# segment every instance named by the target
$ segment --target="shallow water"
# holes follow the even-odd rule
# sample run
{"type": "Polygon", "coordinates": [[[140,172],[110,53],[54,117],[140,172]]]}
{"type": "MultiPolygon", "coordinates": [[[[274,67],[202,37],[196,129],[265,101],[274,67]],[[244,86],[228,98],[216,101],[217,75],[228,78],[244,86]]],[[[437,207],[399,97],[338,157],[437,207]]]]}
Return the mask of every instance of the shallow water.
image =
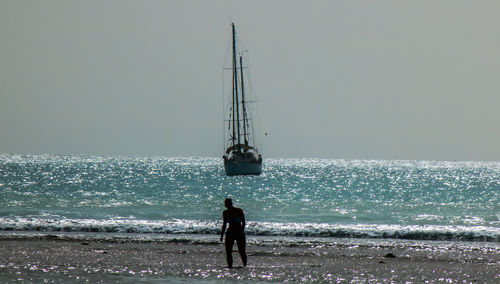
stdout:
{"type": "MultiPolygon", "coordinates": [[[[500,247],[498,243],[399,240],[387,239],[365,239],[293,237],[250,237],[247,249],[249,264],[246,268],[226,269],[223,244],[212,242],[217,237],[208,235],[181,235],[177,236],[161,234],[142,241],[124,234],[107,239],[111,233],[99,233],[71,234],[59,233],[48,235],[44,233],[27,232],[18,234],[33,234],[28,239],[20,235],[16,238],[11,234],[0,237],[0,280],[5,282],[18,281],[38,283],[46,281],[52,282],[129,283],[157,283],[163,281],[179,283],[204,282],[266,281],[274,283],[293,282],[344,282],[360,283],[443,282],[460,283],[464,282],[495,283],[499,281],[500,247]]],[[[240,263],[239,257],[235,255],[235,265],[240,263]]]]}

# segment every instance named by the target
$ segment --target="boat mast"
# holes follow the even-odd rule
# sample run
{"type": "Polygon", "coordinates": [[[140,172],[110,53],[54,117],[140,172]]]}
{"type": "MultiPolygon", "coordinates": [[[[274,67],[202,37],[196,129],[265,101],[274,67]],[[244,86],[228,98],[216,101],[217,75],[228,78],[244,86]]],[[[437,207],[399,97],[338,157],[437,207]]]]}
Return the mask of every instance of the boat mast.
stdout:
{"type": "Polygon", "coordinates": [[[235,145],[236,134],[235,121],[235,93],[236,87],[235,89],[234,70],[234,64],[235,42],[235,31],[234,22],[232,25],[233,49],[233,71],[232,98],[232,145],[235,145]]]}
{"type": "Polygon", "coordinates": [[[247,134],[247,126],[246,128],[247,121],[245,104],[244,89],[244,79],[243,72],[242,55],[240,55],[240,65],[241,85],[241,94],[242,100],[243,120],[243,126],[244,140],[244,144],[247,145],[248,145],[247,134]]]}
{"type": "Polygon", "coordinates": [[[239,107],[238,84],[237,68],[236,51],[236,37],[235,26],[233,22],[232,24],[233,42],[233,144],[234,146],[235,132],[235,119],[236,119],[237,129],[237,138],[238,150],[240,151],[241,144],[240,141],[240,128],[239,107]],[[234,116],[234,110],[236,110],[236,118],[234,116]]]}

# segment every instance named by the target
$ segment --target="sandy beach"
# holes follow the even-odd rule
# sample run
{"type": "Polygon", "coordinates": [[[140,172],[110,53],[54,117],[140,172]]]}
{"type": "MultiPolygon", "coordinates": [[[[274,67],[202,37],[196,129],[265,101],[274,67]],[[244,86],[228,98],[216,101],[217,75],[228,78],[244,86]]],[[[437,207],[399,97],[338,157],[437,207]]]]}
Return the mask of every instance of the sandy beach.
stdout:
{"type": "MultiPolygon", "coordinates": [[[[311,245],[285,246],[248,244],[249,265],[245,268],[240,267],[232,269],[225,268],[226,264],[222,244],[198,244],[190,242],[174,242],[100,241],[63,240],[51,236],[37,239],[0,239],[0,281],[4,283],[12,281],[20,281],[37,283],[52,282],[130,283],[139,281],[143,283],[172,282],[227,282],[247,280],[253,282],[316,282],[421,283],[425,282],[464,283],[498,283],[500,279],[500,255],[498,247],[487,246],[483,249],[456,246],[432,246],[419,244],[409,245],[361,245],[355,242],[344,241],[335,245],[311,245]]],[[[239,255],[234,251],[235,265],[240,265],[239,255]]]]}

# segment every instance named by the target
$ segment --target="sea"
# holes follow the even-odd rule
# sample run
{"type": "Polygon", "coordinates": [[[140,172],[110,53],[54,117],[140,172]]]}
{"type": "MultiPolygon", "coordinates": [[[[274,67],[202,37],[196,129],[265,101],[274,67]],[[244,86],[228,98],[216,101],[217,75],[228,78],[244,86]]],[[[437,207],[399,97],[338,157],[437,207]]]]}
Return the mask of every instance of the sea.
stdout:
{"type": "Polygon", "coordinates": [[[0,235],[4,238],[38,238],[42,235],[53,235],[65,238],[125,239],[130,240],[180,240],[203,242],[218,242],[225,199],[232,198],[235,206],[243,209],[247,220],[246,232],[249,242],[291,244],[310,241],[325,242],[334,239],[381,240],[420,240],[431,241],[500,243],[500,162],[349,160],[327,159],[265,159],[261,176],[225,176],[221,158],[182,157],[178,158],[156,157],[78,155],[31,155],[1,154],[0,160],[0,235]]]}

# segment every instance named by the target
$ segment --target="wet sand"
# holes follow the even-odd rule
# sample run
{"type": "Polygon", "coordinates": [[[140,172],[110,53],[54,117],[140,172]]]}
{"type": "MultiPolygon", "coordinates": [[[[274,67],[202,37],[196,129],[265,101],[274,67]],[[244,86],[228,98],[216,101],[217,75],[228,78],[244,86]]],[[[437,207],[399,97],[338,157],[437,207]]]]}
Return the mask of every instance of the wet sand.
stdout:
{"type": "MultiPolygon", "coordinates": [[[[229,269],[226,267],[223,245],[190,243],[86,241],[47,239],[0,239],[0,282],[20,281],[37,283],[44,282],[76,282],[87,281],[93,283],[133,283],[139,281],[143,283],[172,282],[227,282],[247,280],[253,283],[260,281],[281,282],[330,282],[399,283],[403,282],[488,283],[500,283],[500,254],[498,249],[448,249],[419,246],[374,246],[350,244],[327,246],[272,246],[249,244],[247,248],[249,259],[249,267],[229,269]]],[[[236,266],[240,264],[239,254],[235,251],[233,255],[236,266]]]]}

